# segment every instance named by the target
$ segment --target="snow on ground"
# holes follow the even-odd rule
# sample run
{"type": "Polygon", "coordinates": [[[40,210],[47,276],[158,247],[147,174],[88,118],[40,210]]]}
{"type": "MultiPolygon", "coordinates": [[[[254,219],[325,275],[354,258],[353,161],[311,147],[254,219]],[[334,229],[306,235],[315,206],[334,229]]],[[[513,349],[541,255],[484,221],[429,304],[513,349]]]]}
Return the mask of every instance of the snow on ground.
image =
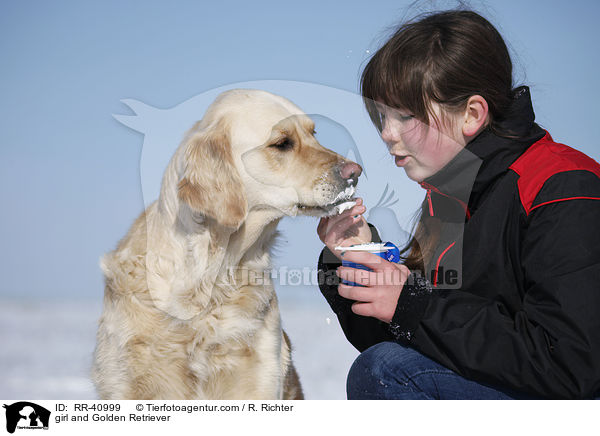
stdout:
{"type": "MultiPolygon", "coordinates": [[[[97,323],[101,310],[100,297],[98,301],[59,301],[49,302],[0,299],[0,341],[2,348],[0,355],[0,399],[95,399],[97,396],[89,377],[97,323]]],[[[293,356],[307,399],[345,399],[345,379],[349,368],[358,353],[346,340],[339,326],[337,319],[317,289],[304,289],[295,288],[293,293],[289,291],[282,292],[279,299],[283,325],[293,344],[293,356]]]]}

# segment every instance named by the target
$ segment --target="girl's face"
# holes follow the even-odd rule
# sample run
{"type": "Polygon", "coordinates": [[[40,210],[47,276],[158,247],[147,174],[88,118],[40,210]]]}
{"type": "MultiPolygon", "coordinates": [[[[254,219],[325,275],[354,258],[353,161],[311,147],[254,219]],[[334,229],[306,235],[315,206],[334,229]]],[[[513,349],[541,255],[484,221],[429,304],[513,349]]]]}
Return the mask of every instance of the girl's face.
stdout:
{"type": "Polygon", "coordinates": [[[436,173],[455,157],[466,144],[461,127],[461,113],[453,114],[443,112],[439,105],[433,104],[433,109],[438,119],[448,121],[441,127],[432,119],[428,125],[414,118],[410,112],[377,104],[380,113],[382,126],[381,137],[386,144],[391,155],[394,156],[396,165],[403,168],[410,179],[420,182],[436,173]]]}

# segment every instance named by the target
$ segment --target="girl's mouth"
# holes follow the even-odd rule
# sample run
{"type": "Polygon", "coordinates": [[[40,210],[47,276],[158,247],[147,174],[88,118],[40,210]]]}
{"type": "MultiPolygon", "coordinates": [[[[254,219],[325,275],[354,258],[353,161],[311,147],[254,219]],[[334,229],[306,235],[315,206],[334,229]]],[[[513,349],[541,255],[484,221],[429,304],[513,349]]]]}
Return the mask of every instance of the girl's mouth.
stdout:
{"type": "Polygon", "coordinates": [[[401,167],[402,167],[406,164],[409,157],[408,155],[396,155],[395,158],[395,162],[396,166],[401,167]]]}

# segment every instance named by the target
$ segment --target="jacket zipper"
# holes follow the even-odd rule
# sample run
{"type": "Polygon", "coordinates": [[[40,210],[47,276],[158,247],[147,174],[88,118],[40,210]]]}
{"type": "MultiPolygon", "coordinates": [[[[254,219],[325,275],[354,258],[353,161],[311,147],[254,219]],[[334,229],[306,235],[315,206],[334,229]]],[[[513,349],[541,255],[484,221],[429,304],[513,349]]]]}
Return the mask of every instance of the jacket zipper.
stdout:
{"type": "Polygon", "coordinates": [[[433,209],[431,195],[431,191],[433,191],[440,195],[453,199],[459,203],[465,211],[465,214],[469,220],[471,216],[466,203],[457,198],[443,193],[433,186],[425,182],[421,182],[420,185],[427,190],[427,198],[429,206],[429,211],[431,216],[433,216],[433,209]]]}
{"type": "Polygon", "coordinates": [[[434,216],[433,206],[432,204],[431,193],[431,189],[427,189],[427,198],[429,209],[430,216],[434,216]]]}

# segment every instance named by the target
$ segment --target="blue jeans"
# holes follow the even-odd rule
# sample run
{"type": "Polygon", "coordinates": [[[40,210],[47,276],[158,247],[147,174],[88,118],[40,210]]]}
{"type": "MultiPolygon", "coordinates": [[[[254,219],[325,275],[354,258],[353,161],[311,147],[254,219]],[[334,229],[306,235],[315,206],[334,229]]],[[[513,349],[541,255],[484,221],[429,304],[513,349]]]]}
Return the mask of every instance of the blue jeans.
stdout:
{"type": "Polygon", "coordinates": [[[347,399],[493,399],[500,400],[507,399],[524,399],[529,397],[484,385],[464,378],[447,368],[435,362],[416,351],[412,349],[393,342],[382,342],[371,347],[360,354],[353,364],[349,372],[347,382],[347,399]]]}

